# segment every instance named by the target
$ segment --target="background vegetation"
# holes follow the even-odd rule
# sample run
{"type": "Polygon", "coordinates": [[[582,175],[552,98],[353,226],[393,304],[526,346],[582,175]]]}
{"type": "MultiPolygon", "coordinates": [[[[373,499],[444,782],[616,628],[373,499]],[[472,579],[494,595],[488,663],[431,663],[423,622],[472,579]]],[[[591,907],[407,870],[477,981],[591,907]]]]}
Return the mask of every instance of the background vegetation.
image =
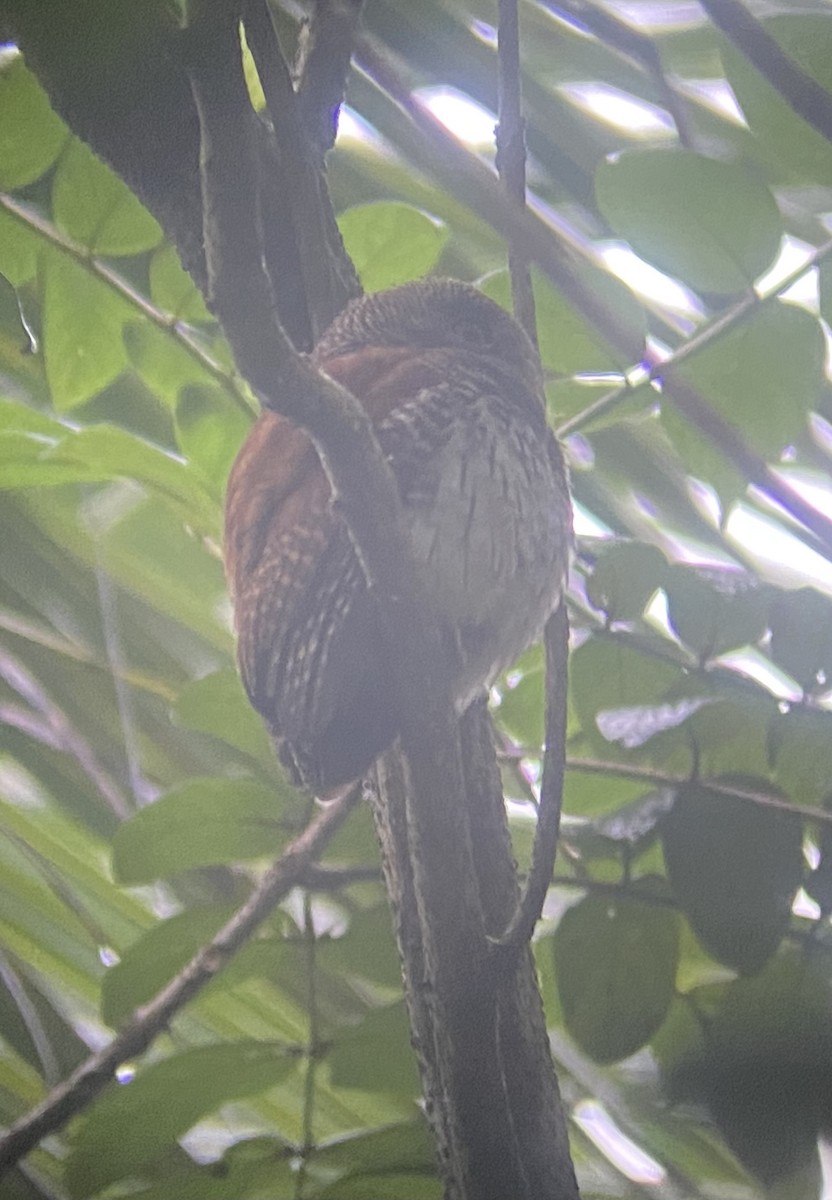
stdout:
{"type": "MultiPolygon", "coordinates": [[[[570,596],[573,631],[566,814],[556,879],[535,947],[583,1195],[819,1195],[818,1136],[832,1124],[832,784],[832,545],[827,318],[832,319],[832,153],[821,107],[814,127],[795,114],[801,97],[770,56],[760,73],[699,8],[683,2],[526,2],[521,5],[531,189],[553,252],[570,241],[600,310],[594,323],[538,272],[538,328],[551,416],[569,450],[580,537],[570,596]],[[625,250],[675,279],[672,290],[625,250]]],[[[150,214],[57,117],[21,57],[9,47],[0,73],[0,1093],[0,1121],[14,1122],[95,1050],[219,928],[307,817],[306,801],[288,788],[237,680],[219,546],[224,478],[255,409],[201,300],[150,214]]],[[[418,1088],[369,813],[359,809],[325,853],[331,873],[294,892],[232,963],[120,1080],[3,1180],[9,1198],[111,1195],[219,1200],[248,1196],[418,1199],[438,1196],[431,1143],[416,1106],[418,1088]]],[[[371,0],[349,87],[350,115],[329,167],[343,238],[368,291],[436,271],[476,280],[506,303],[508,286],[484,139],[456,141],[428,114],[449,87],[495,111],[494,6],[459,0],[371,0]]],[[[528,852],[542,728],[542,656],[532,649],[493,692],[519,860],[528,852]]],[[[819,3],[767,4],[764,27],[814,81],[832,90],[832,11],[819,3]]],[[[296,9],[281,16],[288,40],[296,35],[296,9]]]]}

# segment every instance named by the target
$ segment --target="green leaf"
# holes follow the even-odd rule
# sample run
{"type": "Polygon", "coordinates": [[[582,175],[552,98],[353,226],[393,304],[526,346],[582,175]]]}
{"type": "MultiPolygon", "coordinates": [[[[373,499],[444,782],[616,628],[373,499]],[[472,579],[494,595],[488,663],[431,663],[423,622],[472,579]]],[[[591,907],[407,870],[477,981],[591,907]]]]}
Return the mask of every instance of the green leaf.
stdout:
{"type": "Polygon", "coordinates": [[[172,718],[176,725],[215,737],[258,760],[273,766],[276,758],[269,737],[261,720],[250,704],[236,670],[224,669],[187,684],[178,697],[172,709],[172,718]]]}
{"type": "MultiPolygon", "coordinates": [[[[803,873],[801,822],[792,816],[739,798],[724,795],[695,783],[680,788],[673,808],[661,827],[667,869],[674,893],[702,944],[718,960],[746,975],[762,968],[778,947],[789,926],[792,901],[803,873]]],[[[757,791],[772,791],[765,781],[729,777],[724,780],[757,791]]]]}
{"type": "Polygon", "coordinates": [[[9,47],[4,47],[0,59],[0,189],[9,190],[23,187],[41,177],[56,159],[69,134],[63,122],[51,109],[48,98],[34,76],[27,69],[21,55],[9,47]]]}
{"type": "Polygon", "coordinates": [[[615,542],[607,546],[602,546],[587,585],[587,593],[592,605],[604,612],[610,622],[635,620],[641,617],[648,602],[655,592],[662,587],[667,570],[666,559],[656,547],[636,542],[615,542]]]}
{"type": "Polygon", "coordinates": [[[763,635],[767,627],[766,597],[753,576],[737,568],[698,568],[685,565],[675,565],[667,572],[664,586],[667,597],[670,624],[682,642],[703,662],[730,649],[756,643],[763,635]]]}
{"type": "Polygon", "coordinates": [[[154,1159],[201,1118],[227,1102],[262,1092],[274,1086],[293,1069],[294,1063],[285,1046],[267,1042],[239,1041],[190,1049],[142,1069],[133,1081],[109,1091],[94,1104],[85,1118],[67,1164],[67,1183],[72,1197],[84,1197],[121,1178],[132,1175],[154,1159]]]}
{"type": "Polygon", "coordinates": [[[185,344],[173,329],[161,329],[145,320],[132,320],[124,328],[124,343],[130,362],[148,388],[168,406],[175,408],[183,388],[190,386],[200,386],[209,389],[217,386],[217,381],[209,370],[185,344]]]}
{"type": "MultiPolygon", "coordinates": [[[[779,180],[800,180],[823,186],[832,185],[832,156],[828,140],[793,111],[787,100],[763,77],[742,52],[723,39],[720,46],[720,54],[727,77],[755,137],[755,149],[779,180]]],[[[791,57],[801,70],[832,94],[832,72],[827,51],[832,31],[832,17],[827,13],[798,13],[762,17],[765,29],[791,57]]]]}
{"type": "Polygon", "coordinates": [[[520,745],[537,751],[544,742],[545,667],[542,646],[534,646],[525,652],[519,661],[499,684],[500,702],[495,715],[501,727],[520,745]]]}
{"type": "Polygon", "coordinates": [[[338,1036],[329,1055],[331,1079],[336,1086],[371,1091],[378,1091],[416,1097],[420,1090],[415,1058],[410,1042],[410,1030],[403,1002],[370,1011],[360,1024],[338,1036]]]}
{"type": "Polygon", "coordinates": [[[182,389],[176,408],[176,427],[178,443],[184,455],[199,466],[218,494],[224,490],[231,466],[251,426],[249,417],[228,401],[217,386],[191,386],[182,389]]]}
{"type": "Polygon", "coordinates": [[[29,227],[23,219],[0,208],[0,271],[13,286],[18,287],[34,277],[36,273],[39,253],[43,245],[42,239],[29,227]]]}
{"type": "Polygon", "coordinates": [[[65,255],[50,251],[44,254],[43,275],[44,304],[43,332],[46,373],[55,407],[60,410],[70,409],[91,398],[115,379],[127,365],[127,357],[121,334],[125,321],[135,314],[128,303],[101,280],[65,255]]]}
{"type": "Polygon", "coordinates": [[[158,495],[175,504],[186,518],[203,529],[214,529],[218,523],[217,505],[208,495],[200,481],[178,459],[156,446],[120,428],[104,424],[73,431],[55,421],[49,434],[45,428],[22,431],[7,429],[0,433],[0,477],[5,487],[29,487],[73,482],[98,481],[127,478],[146,486],[158,495]]]}
{"type": "Polygon", "coordinates": [[[114,872],[122,884],[148,883],[195,867],[258,858],[275,854],[287,841],[285,796],[278,795],[276,788],[242,779],[236,780],[203,778],[191,781],[171,790],[120,826],[113,843],[114,872]]]}
{"type": "MultiPolygon", "coordinates": [[[[608,343],[602,332],[590,324],[564,294],[537,270],[533,271],[533,286],[541,361],[545,370],[565,375],[588,373],[618,373],[639,359],[643,351],[646,322],[644,311],[630,290],[614,277],[585,263],[574,266],[582,284],[599,303],[607,307],[627,330],[631,343],[630,352],[623,354],[608,343]]],[[[512,306],[508,271],[496,271],[482,282],[482,291],[510,311],[512,306]]]]}
{"type": "Polygon", "coordinates": [[[662,701],[668,689],[683,678],[682,669],[651,655],[642,653],[621,642],[594,635],[573,653],[570,671],[570,689],[574,708],[584,732],[599,750],[609,750],[609,738],[602,734],[597,722],[598,712],[652,706],[662,701]]]}
{"type": "Polygon", "coordinates": [[[324,948],[325,960],[328,967],[337,971],[341,976],[363,978],[397,990],[401,982],[401,965],[393,936],[390,911],[386,903],[352,916],[348,932],[344,936],[329,941],[324,948]]]}
{"type": "Polygon", "coordinates": [[[54,221],[63,232],[95,254],[115,256],[137,254],[152,248],[161,241],[162,233],[159,225],[122,180],[81,141],[73,139],[62,155],[53,181],[52,198],[54,221]]]}
{"type": "Polygon", "coordinates": [[[421,210],[400,203],[381,202],[361,205],[349,209],[337,218],[347,252],[352,259],[364,289],[371,292],[396,286],[427,274],[438,262],[448,236],[448,231],[444,224],[421,210]]]}
{"type": "Polygon", "coordinates": [[[102,1019],[113,1028],[118,1028],[134,1009],[150,1000],[193,956],[221,927],[235,911],[233,906],[213,906],[188,910],[156,924],[147,931],[123,954],[119,962],[109,967],[102,981],[101,1000],[102,1019]]]}
{"type": "MultiPolygon", "coordinates": [[[[688,380],[747,441],[764,455],[778,457],[784,448],[804,436],[808,411],[816,404],[824,382],[825,343],[820,325],[813,315],[788,303],[776,302],[757,309],[745,322],[692,356],[672,372],[688,380]]],[[[682,417],[675,412],[672,393],[662,401],[662,421],[674,441],[682,417]]],[[[690,452],[682,451],[688,471],[710,481],[690,452]]]]}
{"type": "MultiPolygon", "coordinates": [[[[627,1057],[649,1041],[664,1020],[673,997],[679,945],[679,919],[673,909],[623,896],[609,896],[591,893],[564,914],[552,939],[559,995],[567,1029],[582,1048],[597,1062],[613,1062],[627,1057]]],[[[638,888],[644,887],[660,899],[666,896],[664,881],[654,878],[638,881],[638,888]]]]}
{"type": "Polygon", "coordinates": [[[385,1126],[356,1133],[350,1132],[319,1145],[315,1154],[318,1163],[332,1169],[356,1171],[433,1171],[435,1167],[435,1153],[424,1117],[420,1113],[415,1120],[385,1126]]]}
{"type": "Polygon", "coordinates": [[[317,1194],[321,1200],[388,1200],[391,1196],[399,1200],[440,1200],[444,1192],[442,1186],[433,1173],[414,1173],[391,1172],[379,1174],[373,1173],[351,1175],[325,1188],[317,1194]]]}
{"type": "Polygon", "coordinates": [[[774,661],[791,675],[805,692],[810,693],[828,688],[832,679],[832,600],[813,588],[806,587],[794,592],[781,592],[772,602],[769,617],[771,636],[771,653],[774,661]]]}
{"type": "Polygon", "coordinates": [[[158,307],[178,320],[196,323],[211,322],[213,318],[207,309],[203,298],[193,281],[183,268],[173,247],[166,244],[158,248],[152,256],[149,269],[150,294],[153,301],[158,307]]]}
{"type": "Polygon", "coordinates": [[[794,706],[785,712],[777,712],[772,718],[768,732],[768,747],[774,766],[774,776],[778,783],[795,803],[818,805],[832,790],[832,714],[828,710],[814,709],[794,706]]]}
{"type": "Polygon", "coordinates": [[[783,227],[778,208],[769,190],[743,165],[721,161],[678,148],[629,151],[598,165],[594,187],[599,208],[615,232],[628,240],[637,254],[698,290],[720,293],[743,292],[773,261],[779,248],[783,227]]]}

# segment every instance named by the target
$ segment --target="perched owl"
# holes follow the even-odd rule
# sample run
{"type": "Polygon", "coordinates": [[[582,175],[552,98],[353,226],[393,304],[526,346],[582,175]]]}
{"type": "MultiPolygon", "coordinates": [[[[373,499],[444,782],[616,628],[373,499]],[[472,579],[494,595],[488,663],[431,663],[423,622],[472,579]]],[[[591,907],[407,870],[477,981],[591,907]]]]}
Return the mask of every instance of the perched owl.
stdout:
{"type": "MultiPolygon", "coordinates": [[[[319,369],[348,389],[365,408],[398,485],[410,550],[446,642],[459,713],[537,637],[562,596],[571,543],[571,507],[562,453],[544,417],[541,370],[530,341],[510,315],[470,285],[447,279],[431,279],[353,300],[323,335],[311,355],[319,369]]],[[[374,600],[342,516],[332,507],[330,487],[312,440],[302,429],[269,410],[255,423],[231,471],[226,504],[225,556],[236,621],[240,669],[249,697],[273,734],[281,758],[298,781],[320,796],[361,776],[398,735],[398,716],[374,600]]]]}

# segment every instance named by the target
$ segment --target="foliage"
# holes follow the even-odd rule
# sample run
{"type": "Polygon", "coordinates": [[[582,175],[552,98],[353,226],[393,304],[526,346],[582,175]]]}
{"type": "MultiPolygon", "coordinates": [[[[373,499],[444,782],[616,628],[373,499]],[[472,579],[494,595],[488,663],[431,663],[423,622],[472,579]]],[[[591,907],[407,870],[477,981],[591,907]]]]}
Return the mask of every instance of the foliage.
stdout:
{"type": "MultiPolygon", "coordinates": [[[[570,594],[574,635],[564,832],[555,887],[536,949],[584,1194],[615,1196],[663,1171],[667,1194],[723,1191],[751,1198],[774,1186],[808,1197],[818,1193],[817,1137],[832,1113],[832,1001],[830,997],[832,539],[810,533],[750,480],[717,425],[694,427],[674,401],[672,380],[681,379],[785,480],[828,507],[832,420],[824,363],[831,276],[825,230],[832,150],[720,34],[682,5],[630,5],[588,28],[530,1],[522,5],[531,186],[547,219],[567,220],[610,318],[675,358],[673,367],[632,372],[609,328],[593,327],[568,295],[536,274],[539,334],[552,420],[565,431],[581,532],[570,594]],[[640,300],[613,275],[621,239],[679,286],[640,300]],[[603,120],[589,102],[639,100],[644,129],[603,120]],[[622,1131],[653,1160],[624,1159],[622,1131]],[[792,254],[774,282],[760,283],[787,247],[792,254]],[[592,1117],[598,1099],[620,1134],[592,1117]]],[[[170,978],[224,921],[308,815],[305,801],[288,787],[237,680],[219,549],[223,480],[255,409],[199,296],[146,210],[58,119],[20,57],[9,50],[0,73],[0,602],[0,1121],[16,1120],[170,978]]],[[[436,1197],[432,1148],[414,1103],[417,1091],[387,914],[368,813],[359,811],[327,851],[326,863],[359,870],[349,887],[292,896],[134,1069],[9,1177],[9,1197],[115,1194],[162,1197],[436,1197]]],[[[368,289],[382,288],[433,270],[473,279],[507,303],[504,242],[483,220],[464,178],[440,185],[401,130],[401,114],[365,73],[353,75],[348,102],[373,130],[342,138],[331,158],[331,181],[345,241],[368,289]]],[[[493,109],[492,6],[445,0],[416,5],[380,0],[367,13],[368,28],[427,85],[451,84],[493,109]]],[[[526,854],[542,726],[542,660],[532,649],[494,692],[518,854],[526,854]]],[[[767,27],[826,86],[832,21],[827,9],[786,5],[767,27]]]]}

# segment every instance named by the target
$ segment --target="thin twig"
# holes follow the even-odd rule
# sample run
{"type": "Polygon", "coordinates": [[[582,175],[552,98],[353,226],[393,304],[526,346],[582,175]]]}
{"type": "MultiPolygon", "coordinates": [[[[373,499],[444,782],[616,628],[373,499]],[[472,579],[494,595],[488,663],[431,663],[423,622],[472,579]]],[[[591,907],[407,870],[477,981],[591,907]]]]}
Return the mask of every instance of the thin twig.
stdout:
{"type": "Polygon", "coordinates": [[[737,49],[777,91],[789,106],[828,141],[832,143],[832,97],[829,92],[801,69],[796,62],[746,9],[738,0],[701,0],[701,4],[714,24],[723,32],[737,49]]]}
{"type": "MultiPolygon", "coordinates": [[[[411,120],[410,136],[400,129],[400,141],[426,169],[458,195],[462,184],[474,208],[495,229],[511,239],[542,270],[592,326],[601,332],[625,362],[632,364],[642,356],[642,348],[635,349],[632,335],[613,311],[585,286],[578,272],[578,249],[528,209],[520,210],[495,185],[487,167],[457,142],[409,91],[397,58],[365,34],[358,39],[357,60],[369,77],[411,120]]],[[[832,520],[804,500],[800,493],[743,442],[740,434],[688,385],[667,376],[667,363],[655,369],[655,377],[663,377],[665,396],[676,403],[681,413],[740,470],[818,538],[828,555],[832,549],[832,520]]]]}
{"type": "MultiPolygon", "coordinates": [[[[563,793],[566,715],[566,686],[569,632],[566,605],[562,605],[547,625],[545,635],[547,662],[547,731],[543,770],[543,781],[529,875],[526,886],[506,928],[496,941],[502,947],[523,945],[529,941],[542,909],[555,861],[563,793]]],[[[517,0],[500,0],[498,35],[498,86],[497,167],[505,192],[520,211],[526,206],[526,163],[517,0]]],[[[515,315],[537,348],[535,304],[528,257],[512,238],[509,242],[509,265],[512,299],[515,315]]]]}
{"type": "Polygon", "coordinates": [[[694,142],[692,124],[689,118],[687,98],[680,95],[665,73],[659,52],[653,40],[593,0],[560,0],[559,8],[588,27],[590,31],[622,60],[634,64],[652,80],[661,100],[675,123],[680,143],[690,148],[694,142]]]}
{"type": "Polygon", "coordinates": [[[397,132],[397,143],[417,164],[465,202],[541,270],[594,328],[602,332],[627,368],[643,359],[643,342],[599,294],[588,288],[580,275],[581,268],[599,268],[585,248],[567,239],[562,231],[547,223],[529,208],[521,208],[497,186],[490,168],[456,140],[413,93],[407,81],[407,68],[400,58],[376,39],[363,32],[356,41],[355,62],[370,81],[396,105],[409,120],[401,122],[397,132]]]}
{"type": "MultiPolygon", "coordinates": [[[[648,784],[652,787],[664,787],[675,788],[690,785],[691,777],[659,771],[653,768],[611,761],[566,756],[566,770],[582,773],[606,775],[648,784]]],[[[822,824],[832,824],[832,812],[806,805],[795,804],[774,794],[741,787],[718,779],[703,777],[696,782],[703,787],[729,797],[746,800],[755,804],[822,824]]]]}
{"type": "Polygon", "coordinates": [[[209,983],[248,940],[257,927],[292,888],[300,883],[314,858],[318,856],[356,804],[360,794],[360,788],[354,788],[322,809],[265,874],[255,891],[227,923],[151,1001],[137,1009],[124,1027],[108,1046],[91,1056],[33,1110],[13,1125],[0,1141],[0,1174],[14,1165],[45,1137],[59,1129],[71,1118],[86,1108],[111,1081],[120,1065],[144,1052],[180,1010],[209,983]]]}
{"type": "Polygon", "coordinates": [[[99,280],[132,306],[162,332],[177,342],[188,355],[223,387],[235,404],[248,415],[253,415],[250,399],[234,377],[211,357],[194,339],[186,325],[157,307],[107,264],[95,257],[84,247],[57,229],[55,225],[28,205],[5,193],[0,193],[0,208],[22,225],[32,230],[63,254],[70,258],[82,269],[99,280]]]}
{"type": "Polygon", "coordinates": [[[0,655],[0,677],[38,713],[42,716],[45,728],[34,721],[27,725],[13,721],[13,709],[9,710],[10,723],[16,723],[20,728],[72,757],[99,793],[111,812],[123,820],[132,814],[132,807],[110,774],[99,761],[91,745],[72,724],[59,704],[55,702],[26,666],[5,650],[0,655]]]}
{"type": "MultiPolygon", "coordinates": [[[[498,47],[498,123],[496,128],[497,170],[506,194],[521,211],[526,205],[526,162],[525,125],[522,108],[522,91],[517,0],[499,0],[498,47]]],[[[513,313],[537,348],[537,335],[535,305],[528,255],[517,245],[515,238],[509,238],[508,253],[513,313]]]]}

